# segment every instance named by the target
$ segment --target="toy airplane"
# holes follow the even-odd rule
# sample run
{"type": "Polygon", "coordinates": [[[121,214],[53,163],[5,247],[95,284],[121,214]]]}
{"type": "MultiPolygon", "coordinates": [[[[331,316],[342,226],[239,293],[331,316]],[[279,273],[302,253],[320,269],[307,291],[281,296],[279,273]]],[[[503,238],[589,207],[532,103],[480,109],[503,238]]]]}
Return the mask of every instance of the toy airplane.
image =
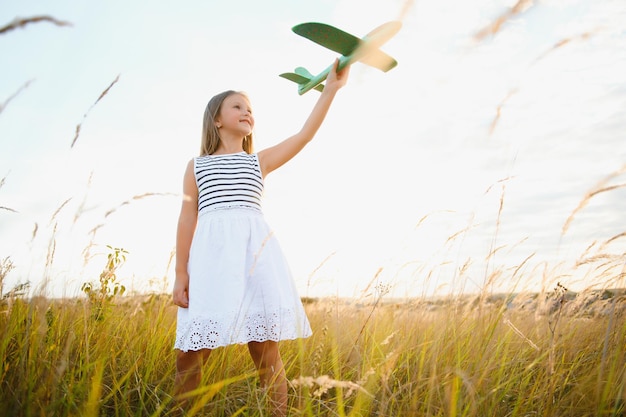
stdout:
{"type": "MultiPolygon", "coordinates": [[[[400,21],[390,21],[376,28],[361,39],[327,24],[313,22],[296,25],[292,29],[295,33],[338,53],[343,54],[339,58],[338,71],[352,63],[358,61],[386,72],[398,65],[396,60],[379,49],[385,43],[399,31],[402,25],[400,21]]],[[[332,69],[333,64],[319,74],[314,76],[309,71],[302,67],[297,67],[293,73],[284,73],[279,75],[298,84],[298,93],[301,95],[312,89],[323,91],[323,83],[332,69]]]]}

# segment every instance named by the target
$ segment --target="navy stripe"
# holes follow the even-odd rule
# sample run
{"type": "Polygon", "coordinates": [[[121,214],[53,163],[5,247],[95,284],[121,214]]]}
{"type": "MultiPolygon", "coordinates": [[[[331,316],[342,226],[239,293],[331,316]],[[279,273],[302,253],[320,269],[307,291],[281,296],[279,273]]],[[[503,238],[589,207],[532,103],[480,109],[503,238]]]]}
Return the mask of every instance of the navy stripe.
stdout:
{"type": "Polygon", "coordinates": [[[232,207],[245,207],[261,211],[261,199],[263,191],[263,180],[258,162],[257,154],[241,153],[230,155],[208,155],[195,158],[195,175],[199,193],[198,200],[198,211],[211,210],[232,207]]]}

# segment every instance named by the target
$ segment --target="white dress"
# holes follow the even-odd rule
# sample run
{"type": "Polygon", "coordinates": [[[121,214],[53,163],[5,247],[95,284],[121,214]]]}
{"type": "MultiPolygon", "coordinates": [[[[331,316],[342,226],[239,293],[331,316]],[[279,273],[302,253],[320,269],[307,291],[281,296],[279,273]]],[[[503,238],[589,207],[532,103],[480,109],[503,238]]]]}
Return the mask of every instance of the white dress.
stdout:
{"type": "Polygon", "coordinates": [[[188,265],[189,279],[189,308],[178,308],[175,348],[184,351],[215,348],[232,344],[243,344],[249,342],[278,341],[310,336],[312,332],[287,263],[277,240],[263,216],[260,203],[263,190],[263,181],[257,155],[243,152],[237,154],[200,156],[194,159],[194,169],[199,192],[198,203],[198,221],[191,246],[188,265]]]}

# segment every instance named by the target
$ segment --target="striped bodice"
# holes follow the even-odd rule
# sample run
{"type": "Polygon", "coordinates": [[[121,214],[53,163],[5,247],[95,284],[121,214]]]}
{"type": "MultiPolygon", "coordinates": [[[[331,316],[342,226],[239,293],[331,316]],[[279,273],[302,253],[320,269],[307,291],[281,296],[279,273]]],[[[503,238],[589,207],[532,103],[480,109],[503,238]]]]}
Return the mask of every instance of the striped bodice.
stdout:
{"type": "Polygon", "coordinates": [[[261,198],[263,191],[263,180],[257,154],[240,153],[223,155],[206,155],[194,158],[194,168],[198,192],[198,212],[229,208],[250,208],[261,212],[261,198]]]}

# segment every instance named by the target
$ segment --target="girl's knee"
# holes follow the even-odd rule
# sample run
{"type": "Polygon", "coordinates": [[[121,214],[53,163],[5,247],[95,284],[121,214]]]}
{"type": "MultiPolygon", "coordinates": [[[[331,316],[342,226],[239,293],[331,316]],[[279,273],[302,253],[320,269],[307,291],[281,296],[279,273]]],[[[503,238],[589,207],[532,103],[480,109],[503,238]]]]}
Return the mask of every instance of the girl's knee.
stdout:
{"type": "Polygon", "coordinates": [[[273,341],[265,341],[263,342],[249,342],[248,345],[249,352],[253,355],[270,355],[278,351],[278,343],[273,341]]]}
{"type": "Polygon", "coordinates": [[[280,360],[280,355],[278,346],[278,342],[270,341],[266,341],[264,342],[249,342],[248,347],[250,354],[257,367],[268,363],[272,364],[278,360],[280,360]]]}
{"type": "Polygon", "coordinates": [[[203,362],[207,359],[210,353],[210,350],[206,349],[195,351],[184,351],[178,350],[176,354],[176,368],[180,371],[188,370],[197,367],[201,366],[203,362]]]}

